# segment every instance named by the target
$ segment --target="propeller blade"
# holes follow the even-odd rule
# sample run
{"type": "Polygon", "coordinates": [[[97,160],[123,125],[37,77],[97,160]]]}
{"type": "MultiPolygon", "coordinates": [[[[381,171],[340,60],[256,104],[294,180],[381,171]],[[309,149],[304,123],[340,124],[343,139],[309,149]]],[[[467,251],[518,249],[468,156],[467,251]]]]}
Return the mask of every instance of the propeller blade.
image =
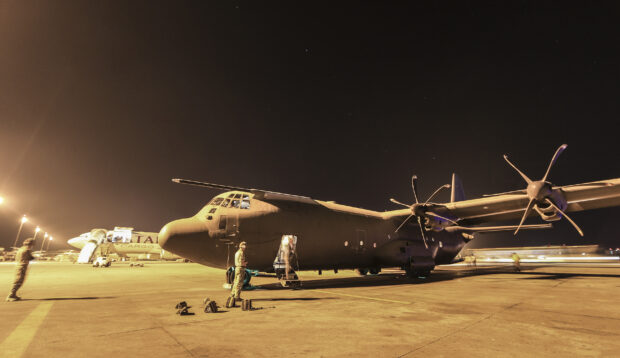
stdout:
{"type": "Polygon", "coordinates": [[[425,204],[426,204],[440,191],[445,188],[450,188],[451,186],[450,184],[446,184],[440,187],[434,192],[431,195],[426,201],[425,204]]]}
{"type": "Polygon", "coordinates": [[[583,232],[575,222],[564,212],[558,207],[548,198],[545,198],[546,202],[553,206],[555,210],[556,210],[562,214],[575,228],[582,237],[584,236],[583,232]]]}
{"type": "Polygon", "coordinates": [[[388,199],[393,203],[404,206],[408,208],[411,208],[411,205],[408,205],[400,202],[392,198],[388,199]]]}
{"type": "Polygon", "coordinates": [[[423,240],[424,244],[426,249],[428,249],[427,239],[426,238],[423,226],[422,225],[421,217],[419,216],[417,216],[417,220],[419,225],[423,240]]]}
{"type": "Polygon", "coordinates": [[[533,181],[528,177],[522,172],[513,164],[509,161],[507,155],[504,155],[504,158],[509,165],[519,173],[529,186],[529,184],[533,181]]]}
{"type": "Polygon", "coordinates": [[[530,212],[533,206],[534,201],[533,197],[529,202],[527,206],[523,216],[517,228],[514,233],[514,235],[516,235],[521,227],[525,219],[526,219],[530,212]]]}
{"type": "Polygon", "coordinates": [[[445,217],[439,215],[433,212],[426,211],[425,214],[429,216],[435,217],[445,221],[447,221],[453,224],[457,225],[459,224],[455,221],[445,217]]]}
{"type": "Polygon", "coordinates": [[[420,202],[419,201],[417,195],[417,177],[418,176],[414,175],[412,177],[412,188],[414,196],[415,202],[416,204],[420,202]]]}
{"type": "Polygon", "coordinates": [[[395,231],[395,233],[399,231],[405,224],[414,214],[413,213],[409,215],[398,227],[395,231]]]}
{"type": "Polygon", "coordinates": [[[552,167],[561,153],[566,149],[567,145],[568,144],[564,144],[560,146],[556,151],[550,162],[546,172],[542,180],[544,182],[546,181],[552,167]]]}

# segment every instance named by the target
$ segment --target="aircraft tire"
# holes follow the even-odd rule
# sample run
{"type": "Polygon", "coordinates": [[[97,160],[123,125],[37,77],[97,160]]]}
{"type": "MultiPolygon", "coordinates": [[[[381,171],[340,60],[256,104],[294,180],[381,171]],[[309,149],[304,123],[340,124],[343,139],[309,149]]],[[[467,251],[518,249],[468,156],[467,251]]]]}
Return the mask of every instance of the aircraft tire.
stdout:
{"type": "Polygon", "coordinates": [[[358,275],[362,276],[366,276],[368,273],[368,269],[362,268],[358,268],[355,270],[358,275]]]}
{"type": "Polygon", "coordinates": [[[415,278],[426,277],[430,276],[431,270],[406,270],[406,276],[409,278],[415,278]]]}
{"type": "Polygon", "coordinates": [[[232,285],[234,281],[234,276],[235,274],[234,267],[229,267],[226,271],[226,283],[232,285]]]}
{"type": "Polygon", "coordinates": [[[372,275],[376,275],[380,273],[381,272],[381,268],[370,268],[368,272],[372,275]]]}

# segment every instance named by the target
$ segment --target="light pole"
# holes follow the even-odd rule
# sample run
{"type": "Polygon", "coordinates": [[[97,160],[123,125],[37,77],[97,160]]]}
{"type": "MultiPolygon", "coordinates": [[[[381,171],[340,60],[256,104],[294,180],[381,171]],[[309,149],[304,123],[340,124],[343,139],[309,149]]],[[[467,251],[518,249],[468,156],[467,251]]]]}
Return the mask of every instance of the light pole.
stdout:
{"type": "Polygon", "coordinates": [[[53,239],[52,235],[51,237],[50,235],[48,242],[48,244],[46,248],[46,251],[49,250],[49,245],[50,247],[51,242],[53,239]]]}
{"type": "Polygon", "coordinates": [[[39,231],[41,230],[39,226],[37,226],[35,230],[35,234],[33,238],[33,244],[36,243],[36,238],[39,231]]]}
{"type": "Polygon", "coordinates": [[[24,222],[25,224],[28,220],[25,214],[21,219],[21,223],[19,227],[17,235],[13,247],[16,247],[24,222]]]}
{"type": "Polygon", "coordinates": [[[48,233],[46,232],[45,232],[43,240],[42,239],[41,250],[40,248],[41,253],[44,251],[42,251],[46,240],[44,240],[48,237],[48,233]]]}

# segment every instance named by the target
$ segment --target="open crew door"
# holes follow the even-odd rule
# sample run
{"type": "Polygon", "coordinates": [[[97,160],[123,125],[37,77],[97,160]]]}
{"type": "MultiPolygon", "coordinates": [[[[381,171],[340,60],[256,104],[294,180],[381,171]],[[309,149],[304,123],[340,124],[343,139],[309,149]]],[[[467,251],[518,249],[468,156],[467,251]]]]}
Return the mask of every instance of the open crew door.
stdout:
{"type": "Polygon", "coordinates": [[[92,262],[93,256],[98,246],[96,243],[92,242],[87,242],[81,250],[77,260],[77,263],[88,263],[92,262]]]}

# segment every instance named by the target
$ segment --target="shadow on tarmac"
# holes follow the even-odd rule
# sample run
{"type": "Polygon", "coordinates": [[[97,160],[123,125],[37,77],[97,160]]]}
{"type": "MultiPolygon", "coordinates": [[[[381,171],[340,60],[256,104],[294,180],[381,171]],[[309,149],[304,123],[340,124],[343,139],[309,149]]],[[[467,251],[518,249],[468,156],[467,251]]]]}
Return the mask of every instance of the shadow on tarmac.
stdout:
{"type": "Polygon", "coordinates": [[[113,296],[108,296],[110,297],[68,297],[46,298],[22,298],[21,301],[54,301],[73,300],[88,300],[105,299],[109,299],[118,298],[113,296]]]}
{"type": "Polygon", "coordinates": [[[252,302],[257,301],[307,301],[320,300],[335,299],[339,299],[335,297],[320,297],[322,298],[314,297],[298,297],[296,298],[260,298],[252,299],[252,302]]]}
{"type": "MultiPolygon", "coordinates": [[[[529,271],[531,270],[541,268],[541,266],[531,266],[523,267],[519,273],[513,270],[512,266],[494,266],[490,267],[479,267],[475,269],[459,270],[438,270],[433,272],[429,277],[423,278],[408,278],[404,274],[392,273],[385,273],[376,275],[341,278],[310,280],[301,280],[301,288],[293,288],[306,290],[332,288],[369,287],[398,285],[411,284],[429,284],[437,282],[453,280],[473,276],[477,276],[497,274],[511,274],[529,276],[522,278],[528,279],[551,280],[563,279],[577,277],[604,277],[619,278],[620,274],[590,273],[564,273],[537,271],[529,271]]],[[[271,290],[290,290],[292,287],[284,287],[278,282],[274,283],[257,286],[258,289],[271,290]]]]}

